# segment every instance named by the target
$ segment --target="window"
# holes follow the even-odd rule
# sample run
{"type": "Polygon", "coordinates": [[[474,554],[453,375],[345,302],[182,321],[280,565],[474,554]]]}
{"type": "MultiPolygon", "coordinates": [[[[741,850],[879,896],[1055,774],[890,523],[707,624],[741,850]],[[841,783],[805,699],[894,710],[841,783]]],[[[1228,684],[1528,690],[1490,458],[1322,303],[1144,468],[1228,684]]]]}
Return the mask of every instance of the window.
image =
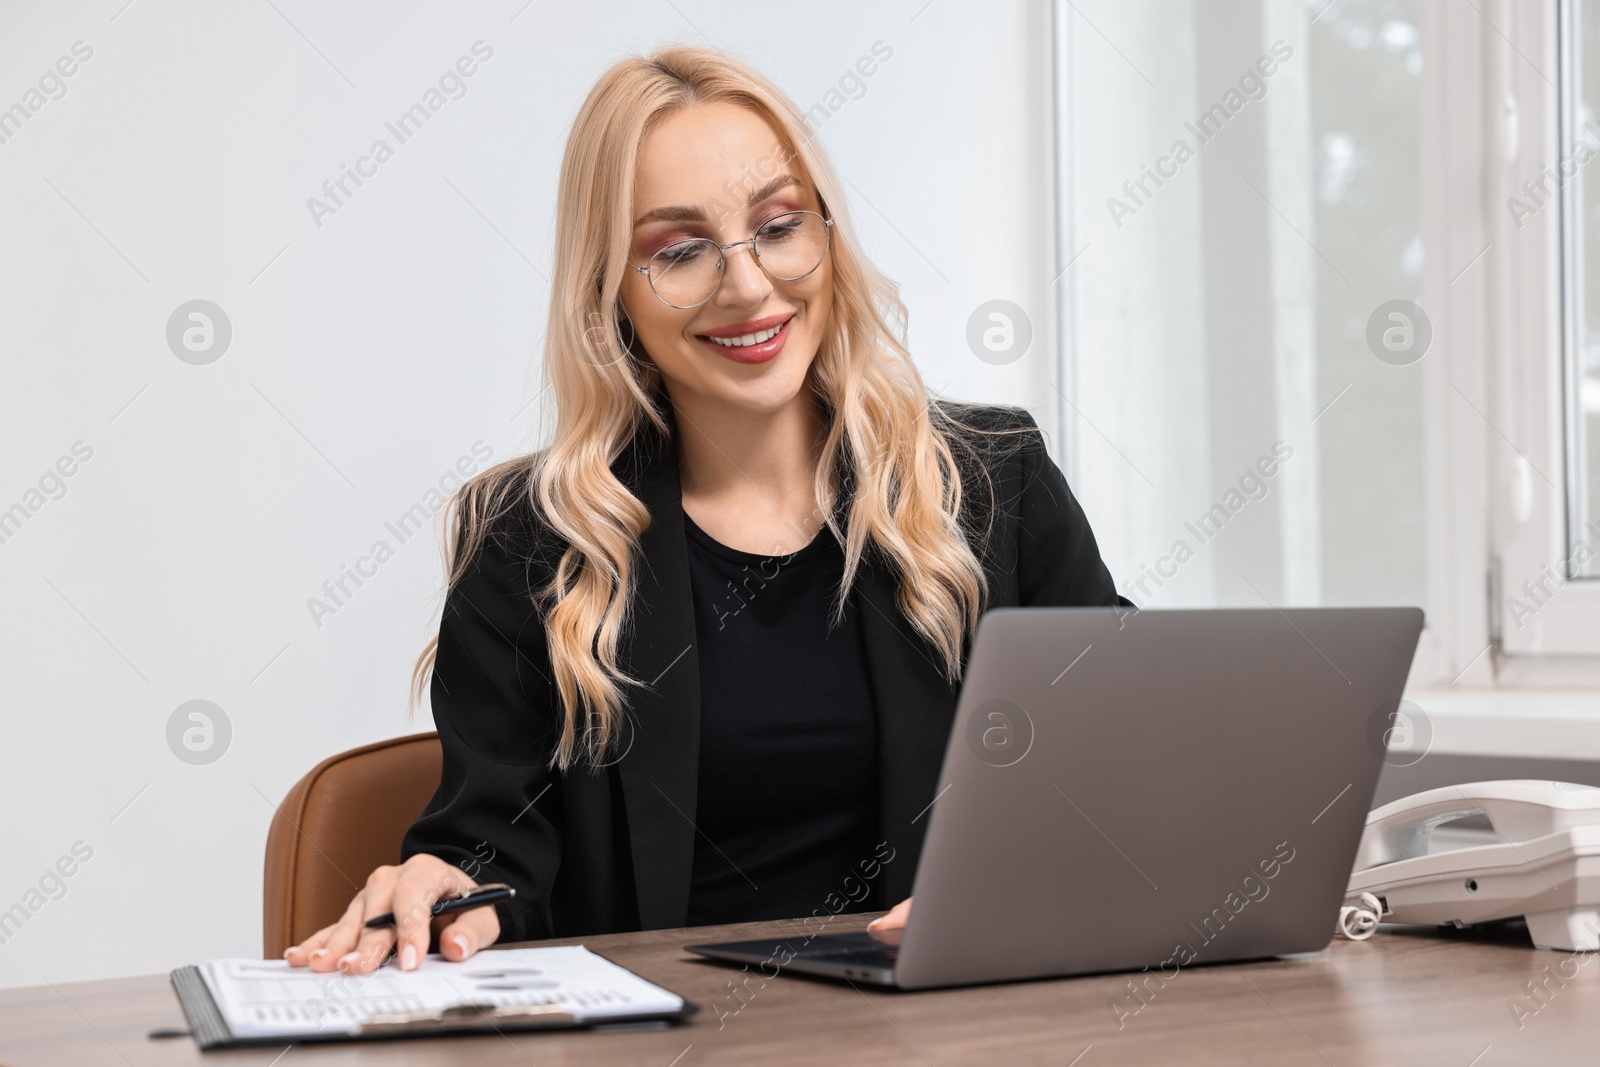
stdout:
{"type": "Polygon", "coordinates": [[[1310,239],[1317,251],[1315,349],[1317,396],[1327,405],[1316,421],[1323,604],[1427,603],[1424,378],[1417,327],[1398,306],[1422,302],[1422,272],[1427,253],[1421,231],[1421,78],[1424,62],[1416,0],[1343,0],[1324,10],[1326,3],[1309,5],[1308,51],[1311,170],[1316,206],[1310,239]],[[1382,358],[1369,346],[1368,329],[1376,315],[1382,358]]]}
{"type": "Polygon", "coordinates": [[[1058,452],[1100,535],[1104,553],[1125,595],[1145,606],[1419,603],[1429,616],[1412,683],[1447,685],[1593,680],[1600,675],[1600,166],[1579,165],[1532,200],[1525,188],[1575,154],[1600,159],[1600,0],[1480,0],[1233,0],[1212,4],[1063,0],[1057,5],[1062,361],[1058,452]]]}
{"type": "Polygon", "coordinates": [[[1500,159],[1492,160],[1489,202],[1496,207],[1491,329],[1498,342],[1489,363],[1496,430],[1504,442],[1490,463],[1496,626],[1504,676],[1590,681],[1600,654],[1600,536],[1596,519],[1597,366],[1600,338],[1597,184],[1590,162],[1600,145],[1595,118],[1600,89],[1600,8],[1587,0],[1547,0],[1543,3],[1487,8],[1483,19],[1499,15],[1505,39],[1486,38],[1484,66],[1491,84],[1507,100],[1500,159]]]}
{"type": "Polygon", "coordinates": [[[1124,595],[1147,606],[1428,603],[1424,367],[1414,358],[1379,359],[1366,340],[1376,308],[1422,301],[1421,82],[1423,55],[1416,0],[1273,0],[1222,4],[1082,3],[1066,4],[1067,240],[1076,259],[1064,278],[1070,382],[1063,438],[1070,475],[1089,507],[1124,595]]]}
{"type": "Polygon", "coordinates": [[[1600,181],[1587,163],[1600,153],[1600,1],[1584,0],[1570,8],[1562,29],[1569,42],[1562,55],[1568,62],[1563,85],[1562,114],[1563,151],[1559,168],[1573,172],[1563,201],[1564,285],[1567,327],[1564,338],[1567,493],[1567,579],[1600,579],[1600,181]]]}

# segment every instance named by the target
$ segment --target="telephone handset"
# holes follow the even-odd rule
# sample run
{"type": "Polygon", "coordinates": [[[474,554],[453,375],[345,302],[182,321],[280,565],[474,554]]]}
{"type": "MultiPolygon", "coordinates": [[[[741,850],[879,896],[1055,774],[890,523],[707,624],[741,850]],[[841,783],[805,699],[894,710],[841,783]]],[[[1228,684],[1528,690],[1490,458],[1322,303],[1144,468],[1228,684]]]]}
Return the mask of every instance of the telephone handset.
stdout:
{"type": "Polygon", "coordinates": [[[1564,950],[1600,947],[1600,788],[1553,781],[1509,780],[1446,786],[1384,805],[1369,814],[1341,914],[1341,927],[1349,913],[1361,919],[1364,906],[1356,903],[1367,893],[1366,907],[1376,898],[1383,921],[1463,926],[1524,917],[1535,947],[1564,950]],[[1487,817],[1493,831],[1493,843],[1430,852],[1434,828],[1475,813],[1487,817]]]}

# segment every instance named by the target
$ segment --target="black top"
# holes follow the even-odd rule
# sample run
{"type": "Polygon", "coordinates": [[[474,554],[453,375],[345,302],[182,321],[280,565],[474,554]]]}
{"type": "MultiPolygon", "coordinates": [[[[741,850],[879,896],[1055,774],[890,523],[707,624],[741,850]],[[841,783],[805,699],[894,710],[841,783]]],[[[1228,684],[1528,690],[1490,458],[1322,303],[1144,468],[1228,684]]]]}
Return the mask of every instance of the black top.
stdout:
{"type": "MultiPolygon", "coordinates": [[[[599,769],[553,767],[552,754],[565,720],[552,670],[543,601],[533,595],[552,580],[566,542],[524,494],[491,521],[480,552],[457,560],[463,571],[448,591],[439,628],[430,699],[442,762],[435,794],[405,837],[400,857],[431,853],[482,882],[508,882],[517,889],[517,899],[497,905],[503,942],[685,926],[697,841],[702,682],[717,673],[701,668],[674,433],[656,433],[646,424],[613,463],[613,472],[650,513],[638,544],[637,584],[617,650],[619,668],[642,684],[628,687],[624,741],[599,769]]],[[[985,606],[1122,605],[1085,516],[1029,415],[1021,410],[935,403],[979,431],[955,430],[949,441],[962,478],[962,526],[970,532],[989,588],[985,606]]],[[[865,648],[876,725],[878,870],[873,887],[882,906],[910,895],[959,693],[938,652],[901,611],[897,570],[873,547],[851,594],[865,648]]],[[[423,736],[410,751],[424,751],[433,741],[423,736]]],[[[328,879],[340,874],[313,857],[328,879]]]]}
{"type": "Polygon", "coordinates": [[[829,628],[844,561],[842,548],[827,526],[805,547],[786,555],[766,555],[733,549],[714,540],[684,514],[701,686],[696,833],[688,910],[690,926],[795,917],[875,908],[870,892],[864,897],[858,865],[871,862],[876,842],[878,795],[876,723],[862,636],[854,605],[847,600],[842,625],[829,628]]]}

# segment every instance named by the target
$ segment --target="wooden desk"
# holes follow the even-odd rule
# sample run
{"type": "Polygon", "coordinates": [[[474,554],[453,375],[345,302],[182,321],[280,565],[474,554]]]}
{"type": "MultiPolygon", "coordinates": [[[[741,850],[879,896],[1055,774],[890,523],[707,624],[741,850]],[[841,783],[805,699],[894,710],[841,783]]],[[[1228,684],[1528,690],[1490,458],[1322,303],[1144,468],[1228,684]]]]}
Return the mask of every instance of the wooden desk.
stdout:
{"type": "MultiPolygon", "coordinates": [[[[1115,1064],[1337,1065],[1418,1064],[1483,1067],[1496,1065],[1600,1063],[1600,957],[1534,951],[1521,931],[1455,933],[1386,927],[1366,943],[1336,941],[1320,954],[1290,959],[1182,970],[1119,1027],[1113,1000],[1133,1009],[1126,974],[916,993],[850,987],[786,974],[735,1000],[727,983],[740,972],[693,959],[680,950],[686,942],[787,934],[791,924],[771,923],[685,931],[661,931],[583,939],[592,949],[703,1005],[694,1023],[666,1030],[600,1034],[571,1032],[314,1046],[200,1054],[188,1038],[150,1040],[149,1029],[184,1024],[166,975],[0,991],[0,1063],[12,1067],[43,1065],[248,1064],[471,1064],[482,1067],[576,1064],[694,1067],[700,1064],[905,1064],[1032,1063],[1094,1067],[1115,1064]],[[1524,982],[1548,982],[1543,1007],[1528,997],[1524,982]],[[1518,997],[1538,1013],[1525,1015],[1520,1029],[1508,1002],[1518,997]]],[[[836,919],[832,930],[859,929],[866,917],[836,919]]]]}

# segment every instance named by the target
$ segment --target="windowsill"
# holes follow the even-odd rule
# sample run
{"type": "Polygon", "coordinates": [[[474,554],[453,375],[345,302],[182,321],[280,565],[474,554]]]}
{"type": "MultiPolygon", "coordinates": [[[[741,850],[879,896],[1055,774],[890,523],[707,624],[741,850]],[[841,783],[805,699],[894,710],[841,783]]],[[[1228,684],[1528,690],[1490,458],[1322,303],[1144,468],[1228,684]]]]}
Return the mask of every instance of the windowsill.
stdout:
{"type": "Polygon", "coordinates": [[[1600,689],[1509,689],[1421,688],[1406,693],[1405,699],[1423,709],[1433,734],[1428,751],[1445,754],[1557,759],[1600,760],[1600,689]]]}

